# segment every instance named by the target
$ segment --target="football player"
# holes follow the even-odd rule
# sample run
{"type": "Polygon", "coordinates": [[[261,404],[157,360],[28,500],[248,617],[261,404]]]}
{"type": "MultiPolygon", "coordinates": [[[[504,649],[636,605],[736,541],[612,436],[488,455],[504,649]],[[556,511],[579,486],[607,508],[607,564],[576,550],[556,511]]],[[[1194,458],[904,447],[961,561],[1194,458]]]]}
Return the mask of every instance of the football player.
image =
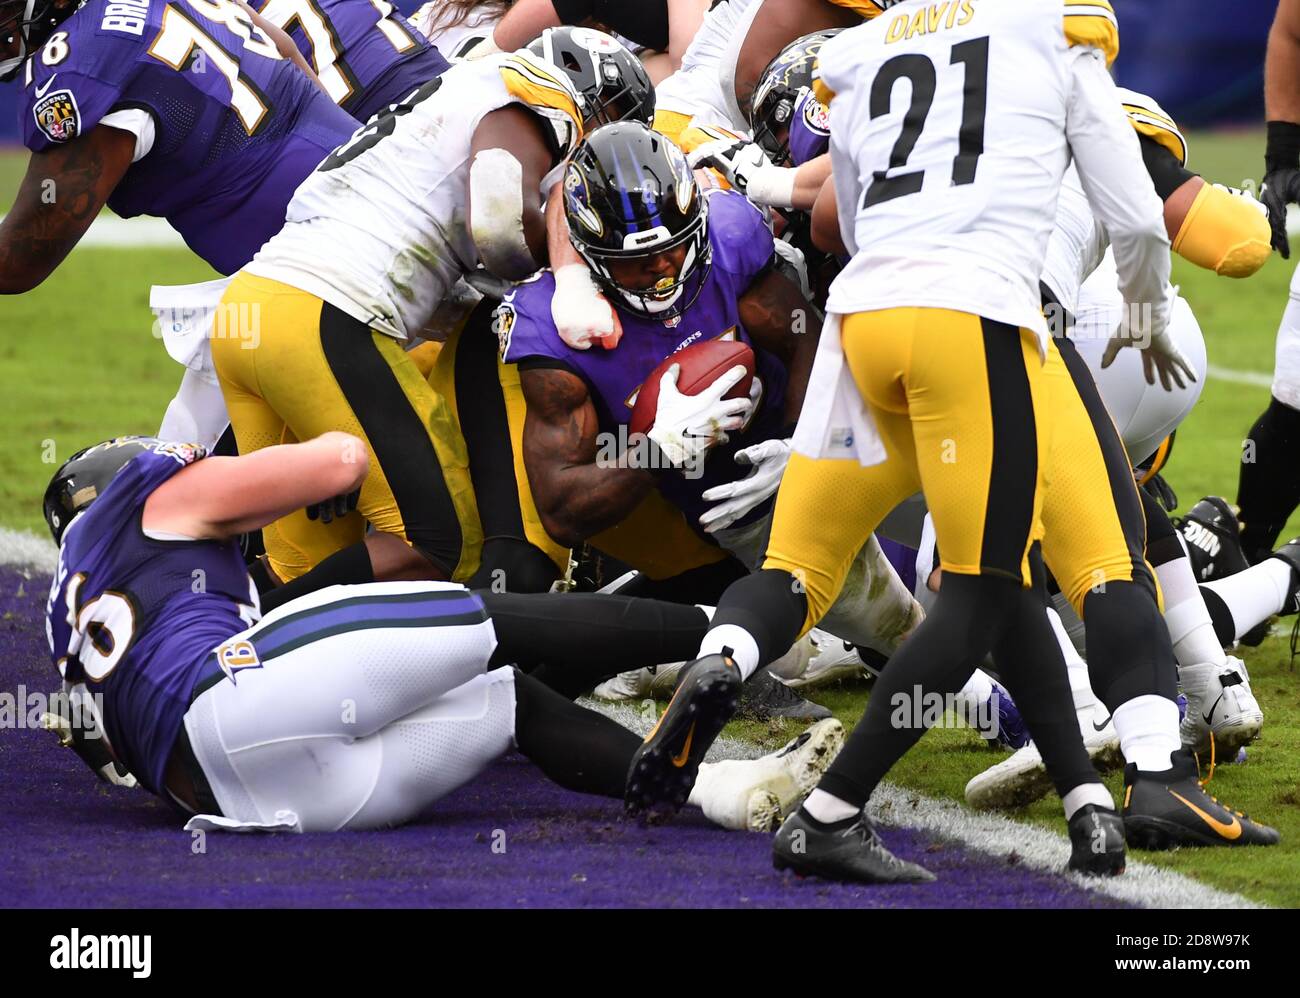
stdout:
{"type": "Polygon", "coordinates": [[[334,102],[362,123],[389,105],[394,104],[422,84],[442,74],[448,66],[447,60],[422,34],[407,23],[387,0],[256,0],[261,17],[288,33],[325,91],[334,102]]]}
{"type": "Polygon", "coordinates": [[[149,214],[165,217],[198,255],[223,274],[236,270],[280,227],[291,192],[357,125],[286,59],[241,8],[224,0],[192,0],[79,6],[72,0],[5,0],[0,5],[0,77],[21,76],[24,141],[33,154],[13,207],[0,224],[0,292],[21,293],[39,285],[74,247],[106,202],[120,217],[149,214]],[[206,71],[189,72],[196,59],[206,71]]]}
{"type": "MultiPolygon", "coordinates": [[[[451,583],[394,583],[330,588],[262,616],[234,536],[305,506],[321,510],[363,484],[368,453],[361,440],[331,432],[308,442],[271,447],[241,457],[206,457],[202,448],[139,437],[119,438],[79,452],[57,470],[45,494],[44,514],[60,550],[46,615],[51,656],[63,680],[64,706],[52,723],[99,775],[124,783],[128,772],[148,790],[196,819],[189,827],[314,831],[386,827],[409,821],[513,747],[530,757],[549,778],[572,790],[619,797],[638,738],[614,722],[571,702],[508,664],[538,661],[580,668],[615,660],[629,642],[650,653],[676,653],[674,622],[702,632],[699,609],[599,597],[479,596],[451,583]]],[[[724,762],[706,772],[694,799],[711,819],[732,828],[770,829],[808,788],[843,739],[838,722],[826,721],[775,756],[748,762],[724,762]]]]}
{"type": "Polygon", "coordinates": [[[654,95],[636,57],[607,35],[585,28],[551,29],[529,50],[456,65],[371,121],[325,160],[294,195],[284,227],[234,279],[218,308],[211,353],[241,453],[339,428],[366,439],[372,465],[356,512],[326,524],[294,514],[265,531],[268,577],[288,584],[267,596],[269,606],[333,583],[408,578],[467,579],[478,569],[482,536],[476,519],[464,445],[455,432],[447,400],[434,392],[406,352],[457,280],[482,264],[497,277],[522,279],[545,259],[542,182],[576,145],[586,127],[625,117],[649,118],[654,95]]]}
{"type": "MultiPolygon", "coordinates": [[[[925,878],[925,872],[890,855],[861,812],[876,783],[922,732],[890,725],[889,693],[903,684],[953,693],[991,647],[1063,797],[1079,864],[1113,874],[1122,864],[1124,825],[1087,759],[1072,714],[1064,663],[1042,609],[1034,547],[1042,534],[1042,475],[1069,438],[1054,438],[1061,408],[1083,411],[1083,423],[1059,428],[1097,440],[1069,377],[1047,377],[1055,351],[1039,308],[1038,275],[1070,150],[1115,246],[1127,301],[1150,302],[1149,350],[1161,372],[1184,364],[1166,338],[1168,247],[1154,191],[1128,182],[1141,165],[1135,137],[1121,115],[1101,47],[1061,29],[1059,6],[1045,2],[1016,6],[962,4],[925,31],[935,7],[901,3],[888,19],[844,32],[821,48],[821,72],[831,104],[833,176],[839,218],[821,242],[857,251],[832,288],[830,312],[844,316],[842,336],[825,336],[809,399],[846,389],[849,405],[806,408],[781,493],[764,571],[733,586],[720,606],[705,644],[629,777],[630,806],[680,799],[689,782],[689,758],[715,733],[742,678],[817,618],[837,590],[842,555],[897,502],[923,485],[934,519],[944,579],[934,610],[886,671],[839,763],[777,838],[777,864],[832,876],[885,881],[925,878]],[[854,510],[837,531],[813,510],[854,510]],[[806,596],[787,592],[792,574],[807,578],[806,596]],[[1085,847],[1096,831],[1106,847],[1091,858],[1085,847]],[[891,96],[903,78],[910,80],[905,103],[891,96]],[[684,754],[687,765],[664,766],[684,754]]],[[[1132,767],[1127,813],[1158,823],[1174,803],[1169,784],[1204,807],[1215,807],[1199,786],[1192,758],[1174,760],[1177,719],[1171,678],[1167,701],[1175,713],[1173,746],[1150,745],[1140,767],[1132,767]]],[[[1108,592],[1132,588],[1137,599],[1109,601],[1124,634],[1157,611],[1150,571],[1125,541],[1107,547],[1108,592]]],[[[1121,515],[1111,503],[1109,537],[1121,515]]]]}
{"type": "MultiPolygon", "coordinates": [[[[615,347],[576,349],[561,340],[550,313],[555,279],[545,272],[516,288],[498,312],[505,361],[518,364],[526,408],[522,457],[543,524],[551,536],[567,544],[586,540],[624,520],[648,494],[656,490],[749,567],[759,564],[770,524],[771,501],[790,453],[788,436],[803,402],[806,379],[817,339],[816,318],[796,284],[777,267],[771,233],[759,211],[738,193],[718,190],[701,193],[680,149],[651,129],[630,122],[594,131],[574,155],[565,174],[566,211],[571,238],[604,292],[621,311],[624,334],[615,347]],[[676,367],[662,381],[649,445],[627,431],[637,394],[649,374],[674,352],[699,340],[736,339],[755,348],[755,400],[722,398],[743,372],[735,367],[699,395],[684,395],[676,389],[676,367]]],[[[916,625],[920,609],[872,538],[865,539],[844,567],[853,580],[824,623],[831,633],[889,655],[916,625]]]]}
{"type": "MultiPolygon", "coordinates": [[[[1266,558],[1288,519],[1300,503],[1300,363],[1300,267],[1292,278],[1291,293],[1279,327],[1270,404],[1251,428],[1241,462],[1237,503],[1241,511],[1242,538],[1248,559],[1253,563],[1266,558]]],[[[1269,206],[1273,245],[1288,259],[1290,254],[1286,215],[1287,205],[1300,201],[1300,1],[1280,0],[1269,37],[1265,63],[1265,104],[1268,131],[1262,199],[1269,206]]]]}

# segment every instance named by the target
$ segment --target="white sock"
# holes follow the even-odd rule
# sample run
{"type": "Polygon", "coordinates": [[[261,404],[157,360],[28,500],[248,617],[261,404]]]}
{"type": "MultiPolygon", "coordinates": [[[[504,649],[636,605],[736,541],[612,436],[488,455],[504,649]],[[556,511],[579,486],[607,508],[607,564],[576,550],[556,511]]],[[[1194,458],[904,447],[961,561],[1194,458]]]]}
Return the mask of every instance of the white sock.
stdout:
{"type": "Polygon", "coordinates": [[[1181,748],[1178,707],[1174,701],[1153,694],[1136,697],[1120,705],[1113,713],[1113,722],[1120,741],[1121,750],[1126,762],[1136,765],[1139,770],[1147,772],[1160,772],[1172,768],[1172,753],[1181,748]]]}
{"type": "Polygon", "coordinates": [[[817,787],[802,804],[804,810],[816,820],[828,824],[857,816],[862,810],[817,787]]]}
{"type": "Polygon", "coordinates": [[[1214,630],[1212,619],[1202,597],[1188,558],[1182,557],[1156,567],[1156,572],[1164,597],[1165,608],[1164,616],[1178,663],[1182,667],[1205,663],[1224,664],[1225,656],[1214,630]]]}
{"type": "Polygon", "coordinates": [[[751,634],[742,627],[732,624],[723,624],[712,628],[707,632],[700,646],[700,657],[711,654],[725,654],[724,649],[730,649],[729,654],[740,670],[743,679],[747,679],[760,667],[759,651],[755,640],[751,634]]]}
{"type": "Polygon", "coordinates": [[[1097,704],[1097,699],[1091,687],[1086,663],[1073,644],[1059,615],[1053,607],[1047,607],[1047,616],[1061,648],[1066,665],[1076,712],[1097,704]]]}
{"type": "Polygon", "coordinates": [[[1065,795],[1062,802],[1067,822],[1083,807],[1090,804],[1111,810],[1115,809],[1113,797],[1102,783],[1097,782],[1083,784],[1074,788],[1065,795]]]}
{"type": "Polygon", "coordinates": [[[1202,584],[1217,594],[1229,608],[1233,618],[1236,639],[1284,608],[1292,579],[1292,568],[1280,559],[1268,558],[1257,565],[1224,579],[1202,584]]]}

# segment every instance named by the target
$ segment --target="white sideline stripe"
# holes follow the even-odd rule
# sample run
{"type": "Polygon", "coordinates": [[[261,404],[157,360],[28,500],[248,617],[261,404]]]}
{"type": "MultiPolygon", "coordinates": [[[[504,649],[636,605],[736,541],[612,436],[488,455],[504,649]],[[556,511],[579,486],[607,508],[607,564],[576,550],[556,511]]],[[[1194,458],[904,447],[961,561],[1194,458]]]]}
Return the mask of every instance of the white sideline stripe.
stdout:
{"type": "MultiPolygon", "coordinates": [[[[1137,906],[1156,908],[1256,908],[1265,907],[1242,896],[1212,888],[1182,874],[1129,857],[1126,871],[1120,878],[1088,878],[1065,872],[1070,854],[1069,840],[1065,835],[999,815],[974,812],[954,802],[932,798],[890,783],[881,783],[872,799],[872,816],[881,824],[919,830],[928,834],[995,857],[1006,857],[1014,852],[1021,866],[1059,876],[1082,888],[1137,906]]],[[[649,708],[589,699],[582,700],[583,705],[601,712],[641,735],[648,733],[655,716],[649,708]]],[[[756,758],[763,751],[751,743],[725,736],[717,740],[706,757],[708,761],[732,758],[756,758]]]]}
{"type": "Polygon", "coordinates": [[[1207,364],[1207,373],[1210,377],[1220,380],[1259,387],[1271,388],[1273,381],[1272,375],[1253,371],[1241,371],[1223,367],[1213,364],[1207,364]]]}
{"type": "Polygon", "coordinates": [[[57,565],[58,549],[49,538],[36,535],[29,532],[20,532],[0,527],[0,565],[16,567],[22,569],[38,571],[52,575],[57,565]]]}
{"type": "MultiPolygon", "coordinates": [[[[1126,874],[1119,878],[1098,880],[1063,873],[1069,856],[1069,843],[1064,835],[997,815],[973,812],[953,802],[935,799],[883,782],[873,798],[873,814],[881,823],[916,829],[990,855],[1007,857],[1013,850],[1024,866],[1065,877],[1081,887],[1139,906],[1161,908],[1251,908],[1264,907],[1241,896],[1211,888],[1181,874],[1129,858],[1126,874]]],[[[0,528],[0,564],[51,574],[57,564],[57,549],[51,540],[29,533],[0,528]]],[[[598,710],[639,734],[647,734],[658,715],[653,700],[640,707],[586,699],[583,704],[598,710]]],[[[757,758],[764,752],[752,743],[724,736],[715,742],[707,756],[708,760],[757,758]]]]}
{"type": "Polygon", "coordinates": [[[1006,857],[1015,852],[1021,865],[1062,877],[1082,888],[1137,906],[1155,908],[1256,908],[1267,907],[1237,894],[1217,890],[1182,874],[1135,859],[1130,852],[1125,873],[1118,878],[1089,878],[1065,872],[1071,849],[1067,837],[1047,829],[994,814],[974,812],[951,801],[930,798],[889,783],[882,783],[872,799],[873,816],[882,823],[917,829],[993,856],[1006,857]]]}
{"type": "MultiPolygon", "coordinates": [[[[100,214],[95,220],[78,243],[78,247],[105,248],[187,248],[183,238],[163,218],[145,217],[124,219],[108,214],[100,214]]],[[[0,223],[5,218],[0,214],[0,223]]]]}

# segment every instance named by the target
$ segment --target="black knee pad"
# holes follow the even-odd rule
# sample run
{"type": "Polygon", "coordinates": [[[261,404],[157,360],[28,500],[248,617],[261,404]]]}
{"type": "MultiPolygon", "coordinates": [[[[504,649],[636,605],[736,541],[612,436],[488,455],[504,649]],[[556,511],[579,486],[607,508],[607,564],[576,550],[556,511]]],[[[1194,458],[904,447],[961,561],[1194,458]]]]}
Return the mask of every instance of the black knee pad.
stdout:
{"type": "Polygon", "coordinates": [[[467,584],[470,589],[488,589],[495,592],[536,593],[548,592],[560,573],[554,562],[541,550],[525,540],[506,537],[489,539],[484,542],[479,570],[467,584]]]}

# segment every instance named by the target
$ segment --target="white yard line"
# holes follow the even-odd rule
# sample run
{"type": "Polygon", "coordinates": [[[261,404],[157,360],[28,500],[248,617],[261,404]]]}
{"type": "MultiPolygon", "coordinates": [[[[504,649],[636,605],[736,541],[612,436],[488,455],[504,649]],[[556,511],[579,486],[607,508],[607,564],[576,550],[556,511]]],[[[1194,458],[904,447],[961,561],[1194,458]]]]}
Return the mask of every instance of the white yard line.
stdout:
{"type": "MultiPolygon", "coordinates": [[[[990,855],[1005,857],[1015,854],[1020,865],[1066,877],[1083,887],[1135,905],[1159,908],[1232,908],[1261,907],[1245,897],[1211,888],[1181,874],[1130,858],[1126,873],[1120,878],[1099,880],[1064,874],[1070,850],[1065,835],[998,815],[973,812],[954,802],[936,799],[887,783],[881,785],[873,799],[874,816],[883,824],[917,829],[926,833],[990,855]]],[[[33,534],[0,528],[0,564],[50,574],[57,560],[57,550],[50,540],[33,534]]],[[[636,706],[586,700],[587,705],[598,709],[634,731],[644,735],[654,723],[656,706],[650,701],[636,706]]],[[[752,743],[729,737],[718,738],[709,754],[710,760],[757,757],[762,751],[752,743]]]]}
{"type": "Polygon", "coordinates": [[[1213,364],[1207,364],[1207,374],[1212,378],[1228,382],[1266,388],[1271,388],[1273,378],[1271,374],[1252,371],[1240,371],[1213,364]]]}

